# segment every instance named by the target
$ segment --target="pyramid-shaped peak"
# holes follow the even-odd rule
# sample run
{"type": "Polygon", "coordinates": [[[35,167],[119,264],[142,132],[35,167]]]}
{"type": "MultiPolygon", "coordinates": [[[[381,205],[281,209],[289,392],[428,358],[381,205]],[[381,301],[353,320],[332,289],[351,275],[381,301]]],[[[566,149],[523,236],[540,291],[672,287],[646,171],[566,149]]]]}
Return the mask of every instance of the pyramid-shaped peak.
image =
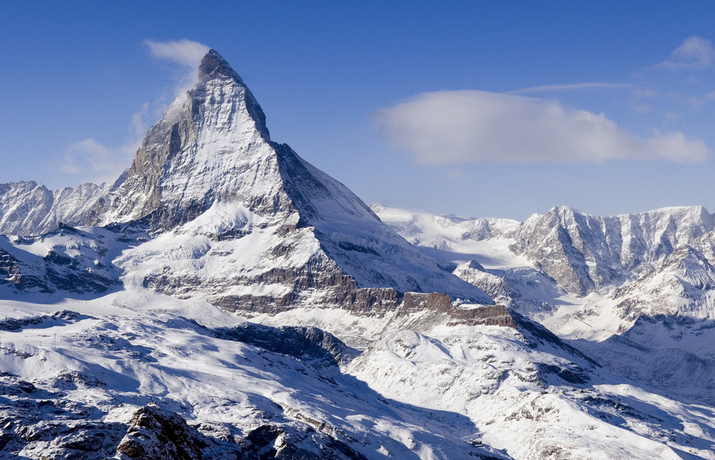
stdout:
{"type": "MultiPolygon", "coordinates": [[[[217,83],[221,87],[233,87],[237,89],[245,103],[245,108],[255,123],[256,128],[267,141],[270,137],[266,124],[265,115],[260,106],[253,95],[239,75],[221,55],[215,49],[210,49],[202,59],[199,66],[198,75],[198,81],[192,92],[194,97],[198,97],[205,90],[207,86],[217,86],[209,83],[217,83]]],[[[232,100],[225,94],[217,99],[224,100],[232,100]]],[[[230,121],[233,117],[224,118],[230,121]]],[[[235,90],[228,90],[232,92],[235,90]]]]}
{"type": "Polygon", "coordinates": [[[224,58],[214,49],[210,49],[202,59],[199,66],[198,75],[199,82],[202,83],[215,79],[233,79],[243,84],[243,83],[239,75],[235,72],[224,58]]]}

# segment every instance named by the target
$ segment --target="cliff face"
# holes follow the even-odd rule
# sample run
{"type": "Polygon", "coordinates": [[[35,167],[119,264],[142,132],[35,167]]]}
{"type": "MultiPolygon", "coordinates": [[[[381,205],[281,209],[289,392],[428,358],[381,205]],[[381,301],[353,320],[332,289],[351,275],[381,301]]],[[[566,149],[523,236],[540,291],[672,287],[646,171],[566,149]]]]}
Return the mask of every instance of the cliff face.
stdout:
{"type": "Polygon", "coordinates": [[[93,210],[88,223],[97,226],[143,220],[155,231],[166,231],[191,220],[207,210],[216,202],[239,202],[252,212],[259,214],[278,213],[285,219],[292,211],[290,201],[282,189],[277,156],[270,143],[262,110],[242,80],[215,51],[210,51],[204,58],[199,69],[199,79],[195,87],[175,100],[162,119],[149,130],[130,168],[113,186],[109,194],[101,200],[93,210]]]}

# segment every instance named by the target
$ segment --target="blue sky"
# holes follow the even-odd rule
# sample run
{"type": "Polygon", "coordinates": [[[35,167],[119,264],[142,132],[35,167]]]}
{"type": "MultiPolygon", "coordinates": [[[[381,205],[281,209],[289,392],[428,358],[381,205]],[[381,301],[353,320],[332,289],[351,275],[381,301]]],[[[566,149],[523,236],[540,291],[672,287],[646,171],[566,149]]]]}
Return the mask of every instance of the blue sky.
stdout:
{"type": "Polygon", "coordinates": [[[158,57],[149,44],[189,40],[217,49],[243,78],[264,108],[273,140],[290,144],[301,156],[347,185],[367,202],[476,217],[489,216],[522,219],[557,205],[569,205],[591,214],[611,215],[679,205],[702,205],[715,212],[715,46],[715,4],[709,1],[589,2],[466,1],[437,4],[433,2],[235,1],[204,4],[185,2],[29,2],[8,0],[0,16],[0,153],[3,159],[0,182],[35,180],[54,188],[88,181],[111,180],[129,164],[140,138],[180,88],[188,69],[174,60],[158,57]]]}

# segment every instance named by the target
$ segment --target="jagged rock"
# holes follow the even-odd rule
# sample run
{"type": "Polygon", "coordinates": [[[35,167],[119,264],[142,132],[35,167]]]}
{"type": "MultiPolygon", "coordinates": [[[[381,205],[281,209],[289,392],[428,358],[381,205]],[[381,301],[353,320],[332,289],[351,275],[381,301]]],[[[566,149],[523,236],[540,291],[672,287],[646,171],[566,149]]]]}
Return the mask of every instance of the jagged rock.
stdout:
{"type": "Polygon", "coordinates": [[[300,433],[304,440],[299,440],[296,434],[287,433],[281,428],[270,425],[263,425],[250,432],[241,443],[244,448],[243,458],[249,460],[367,460],[365,456],[357,452],[344,442],[311,430],[306,433],[300,433]]]}
{"type": "Polygon", "coordinates": [[[0,285],[8,285],[20,291],[37,291],[45,293],[49,293],[53,292],[49,281],[46,277],[24,264],[14,256],[0,247],[0,274],[3,275],[0,279],[0,285]]]}
{"type": "Polygon", "coordinates": [[[188,426],[183,418],[177,414],[165,411],[155,405],[151,404],[137,410],[132,417],[128,431],[117,447],[117,455],[121,458],[126,458],[140,460],[153,460],[162,458],[182,460],[202,460],[201,449],[209,446],[203,436],[195,429],[188,426]]]}

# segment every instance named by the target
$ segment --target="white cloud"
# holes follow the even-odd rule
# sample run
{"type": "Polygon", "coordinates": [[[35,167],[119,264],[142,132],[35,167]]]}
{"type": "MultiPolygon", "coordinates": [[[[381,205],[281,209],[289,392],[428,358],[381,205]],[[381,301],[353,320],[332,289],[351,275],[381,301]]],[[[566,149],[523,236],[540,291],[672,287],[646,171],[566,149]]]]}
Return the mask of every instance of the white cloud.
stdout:
{"type": "Polygon", "coordinates": [[[604,116],[562,105],[555,101],[498,93],[465,90],[424,93],[394,107],[378,111],[375,115],[375,122],[394,148],[413,152],[418,163],[436,165],[448,165],[487,162],[598,162],[621,159],[659,159],[688,162],[705,160],[709,150],[701,140],[687,138],[683,133],[660,134],[656,133],[650,139],[642,139],[626,132],[604,116]]]}
{"type": "Polygon", "coordinates": [[[60,174],[74,177],[80,182],[89,182],[100,183],[104,182],[113,183],[125,169],[129,167],[139,146],[147,130],[145,119],[149,111],[149,103],[144,103],[140,109],[132,115],[130,123],[128,127],[129,135],[124,145],[113,147],[108,147],[91,138],[76,142],[67,148],[61,162],[57,164],[57,169],[60,174]]]}
{"type": "Polygon", "coordinates": [[[94,172],[104,169],[104,165],[110,160],[111,156],[108,149],[91,138],[72,144],[68,149],[65,155],[65,161],[62,165],[60,171],[65,174],[82,174],[90,171],[94,172]]]}
{"type": "Polygon", "coordinates": [[[185,39],[161,42],[149,39],[145,39],[143,43],[147,45],[152,55],[160,59],[167,60],[179,65],[181,69],[177,77],[178,82],[174,90],[174,97],[183,93],[194,85],[197,80],[197,73],[198,67],[202,59],[211,48],[201,43],[185,39]]]}
{"type": "Polygon", "coordinates": [[[106,182],[110,183],[117,179],[122,172],[130,166],[133,155],[136,151],[138,144],[128,144],[124,146],[113,148],[107,147],[94,139],[90,138],[72,144],[65,153],[62,163],[58,165],[58,169],[61,174],[77,177],[80,182],[90,182],[99,183],[106,182]]]}
{"type": "Polygon", "coordinates": [[[704,161],[709,153],[709,149],[702,140],[687,138],[684,133],[680,132],[661,134],[656,131],[652,137],[645,141],[649,150],[655,153],[657,157],[680,162],[697,162],[704,161]]]}
{"type": "Polygon", "coordinates": [[[677,48],[671,54],[671,59],[662,62],[655,66],[655,68],[666,68],[674,70],[689,69],[711,67],[715,62],[715,49],[711,41],[701,37],[694,36],[688,38],[677,48]]]}
{"type": "Polygon", "coordinates": [[[143,42],[150,48],[151,53],[157,58],[169,60],[189,68],[196,69],[204,56],[209,51],[209,47],[201,43],[184,39],[172,41],[161,42],[149,39],[147,39],[143,42]]]}

